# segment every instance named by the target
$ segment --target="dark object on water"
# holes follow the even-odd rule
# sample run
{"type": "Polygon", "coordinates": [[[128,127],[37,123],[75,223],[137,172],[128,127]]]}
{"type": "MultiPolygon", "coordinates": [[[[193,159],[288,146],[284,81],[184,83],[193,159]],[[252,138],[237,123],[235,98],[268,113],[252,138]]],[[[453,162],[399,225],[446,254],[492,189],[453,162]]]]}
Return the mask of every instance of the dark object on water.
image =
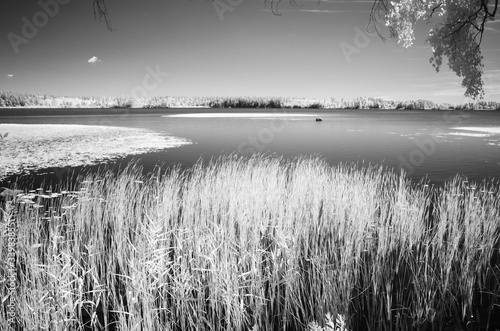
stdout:
{"type": "Polygon", "coordinates": [[[319,116],[317,119],[316,117],[316,122],[321,122],[322,120],[319,116]]]}

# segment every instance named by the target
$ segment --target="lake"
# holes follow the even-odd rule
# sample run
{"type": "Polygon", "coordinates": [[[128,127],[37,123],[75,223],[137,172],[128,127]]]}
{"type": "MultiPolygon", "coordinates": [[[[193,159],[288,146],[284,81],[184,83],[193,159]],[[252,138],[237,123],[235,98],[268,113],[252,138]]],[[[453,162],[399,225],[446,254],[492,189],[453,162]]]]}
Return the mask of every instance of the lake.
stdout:
{"type": "MultiPolygon", "coordinates": [[[[500,176],[500,113],[493,111],[460,112],[454,111],[362,110],[260,109],[176,109],[154,110],[153,114],[145,110],[137,110],[117,109],[101,115],[93,111],[89,114],[80,115],[20,116],[0,116],[0,123],[37,124],[68,124],[113,126],[143,128],[183,138],[189,139],[193,144],[118,160],[123,165],[133,159],[139,160],[146,172],[152,170],[156,164],[191,166],[201,158],[207,160],[224,154],[235,153],[242,155],[250,155],[257,152],[292,157],[303,155],[318,155],[333,165],[341,163],[380,164],[399,171],[403,168],[414,181],[427,177],[432,183],[440,184],[460,173],[473,181],[500,176]],[[315,121],[318,116],[323,121],[315,121]]],[[[53,180],[61,177],[62,169],[42,169],[24,179],[39,184],[42,179],[53,180]]],[[[64,169],[64,174],[95,169],[95,167],[64,169]]],[[[14,176],[5,181],[10,182],[19,178],[14,176]]],[[[73,110],[63,110],[65,114],[73,110]]]]}

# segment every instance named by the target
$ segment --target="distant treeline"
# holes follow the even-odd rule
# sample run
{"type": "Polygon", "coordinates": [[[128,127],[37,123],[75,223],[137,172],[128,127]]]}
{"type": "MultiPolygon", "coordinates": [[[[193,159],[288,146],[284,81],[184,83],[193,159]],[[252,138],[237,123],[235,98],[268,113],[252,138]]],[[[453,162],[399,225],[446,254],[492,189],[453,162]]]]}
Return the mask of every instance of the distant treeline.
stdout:
{"type": "Polygon", "coordinates": [[[473,110],[481,109],[500,110],[500,102],[484,101],[454,105],[446,103],[436,103],[428,100],[404,101],[389,101],[377,98],[363,97],[350,100],[337,100],[333,98],[322,100],[299,98],[267,97],[173,97],[169,96],[142,98],[123,97],[93,97],[81,96],[73,97],[46,95],[38,95],[27,93],[6,92],[0,92],[0,107],[67,108],[170,108],[193,107],[222,108],[298,108],[321,109],[405,109],[409,110],[416,109],[435,110],[440,109],[473,110]]]}

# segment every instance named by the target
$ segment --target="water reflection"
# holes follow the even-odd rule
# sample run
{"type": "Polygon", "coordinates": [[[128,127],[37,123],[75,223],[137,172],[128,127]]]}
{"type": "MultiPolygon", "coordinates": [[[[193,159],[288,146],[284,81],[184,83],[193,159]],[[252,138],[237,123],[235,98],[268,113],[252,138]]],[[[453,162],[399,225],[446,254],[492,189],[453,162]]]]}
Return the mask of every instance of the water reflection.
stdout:
{"type": "MultiPolygon", "coordinates": [[[[147,173],[159,163],[166,167],[178,164],[188,168],[200,159],[208,160],[224,154],[237,153],[244,156],[254,153],[273,153],[291,158],[301,155],[319,155],[331,164],[348,163],[381,164],[399,171],[403,168],[416,182],[424,177],[437,184],[461,174],[473,181],[480,181],[485,178],[498,177],[500,173],[500,129],[500,113],[491,111],[462,112],[381,110],[325,110],[321,111],[289,110],[275,110],[272,116],[245,116],[240,114],[253,112],[249,110],[231,110],[231,116],[208,117],[162,116],[195,113],[209,114],[210,110],[167,110],[162,114],[88,115],[82,116],[18,117],[0,117],[1,123],[37,123],[103,125],[144,128],[192,140],[195,144],[175,149],[141,155],[139,161],[147,173]],[[316,122],[315,117],[321,117],[324,121],[316,122]],[[477,130],[463,130],[463,127],[477,130]]],[[[58,177],[53,169],[46,169],[32,178],[33,182],[58,177]]],[[[139,156],[120,159],[122,165],[139,156]]],[[[95,168],[72,168],[76,172],[95,168]]],[[[117,170],[118,161],[114,165],[117,170]]]]}

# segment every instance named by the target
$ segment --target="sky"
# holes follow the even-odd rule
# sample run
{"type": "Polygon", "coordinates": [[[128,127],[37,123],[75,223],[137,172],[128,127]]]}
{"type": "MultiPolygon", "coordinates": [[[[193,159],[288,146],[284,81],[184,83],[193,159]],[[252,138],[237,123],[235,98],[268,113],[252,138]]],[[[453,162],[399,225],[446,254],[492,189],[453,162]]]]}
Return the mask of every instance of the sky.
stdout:
{"type": "MultiPolygon", "coordinates": [[[[280,16],[273,14],[262,0],[217,0],[215,5],[205,0],[106,0],[113,31],[108,30],[105,23],[95,19],[91,0],[0,0],[0,90],[71,96],[269,96],[327,99],[350,99],[358,97],[378,97],[390,100],[411,100],[424,99],[439,102],[459,103],[471,101],[463,96],[465,89],[461,87],[461,79],[448,69],[445,62],[438,74],[430,64],[431,48],[425,41],[429,27],[423,23],[418,26],[414,46],[406,50],[392,41],[385,41],[365,30],[373,1],[297,0],[297,7],[284,0],[279,7],[280,16]]],[[[500,19],[489,24],[482,43],[484,60],[485,100],[500,101],[500,19]]]]}

